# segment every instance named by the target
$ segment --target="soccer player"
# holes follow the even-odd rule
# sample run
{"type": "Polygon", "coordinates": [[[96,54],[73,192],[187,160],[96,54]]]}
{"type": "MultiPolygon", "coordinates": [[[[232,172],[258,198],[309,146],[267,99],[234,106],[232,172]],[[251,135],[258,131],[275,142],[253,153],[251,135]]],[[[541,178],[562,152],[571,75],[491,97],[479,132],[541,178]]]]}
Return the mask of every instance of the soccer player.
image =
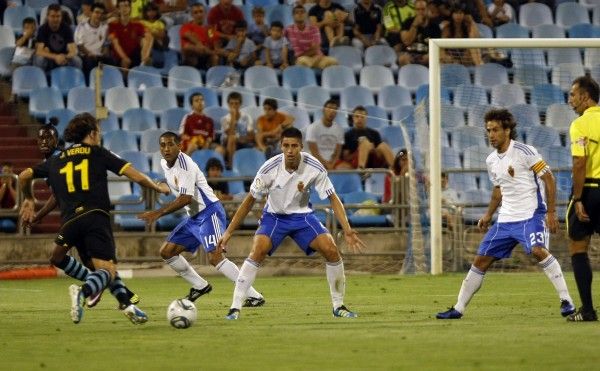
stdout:
{"type": "Polygon", "coordinates": [[[597,321],[597,314],[593,306],[591,285],[593,275],[588,255],[590,239],[594,232],[600,232],[600,155],[598,151],[598,144],[600,140],[600,128],[598,124],[600,117],[600,109],[597,105],[599,100],[600,90],[597,82],[591,78],[584,76],[578,78],[573,82],[569,96],[569,104],[580,116],[571,123],[570,130],[571,149],[573,160],[572,177],[573,181],[572,198],[567,210],[567,227],[569,238],[569,248],[573,270],[582,305],[576,313],[567,317],[567,321],[597,321]]]}
{"type": "MultiPolygon", "coordinates": [[[[239,273],[238,267],[223,255],[222,249],[217,249],[217,241],[222,236],[226,220],[224,208],[208,183],[204,175],[197,165],[191,158],[181,151],[181,145],[179,136],[172,132],[165,132],[158,138],[162,157],[161,164],[167,183],[160,183],[178,196],[173,202],[166,204],[159,209],[142,213],[137,217],[149,224],[154,223],[157,219],[185,207],[188,215],[170,234],[160,249],[160,255],[171,268],[192,285],[186,298],[191,301],[195,301],[201,296],[208,293],[212,290],[212,286],[196,272],[184,257],[180,255],[184,250],[194,254],[201,245],[208,255],[208,260],[215,268],[234,283],[239,273]]],[[[262,306],[265,302],[264,298],[252,287],[248,286],[248,297],[244,305],[252,307],[262,306]]]]}
{"type": "MultiPolygon", "coordinates": [[[[128,163],[100,146],[101,135],[97,120],[87,112],[75,116],[69,123],[64,134],[64,139],[75,144],[36,166],[21,173],[19,177],[19,182],[25,198],[22,204],[21,213],[26,220],[34,213],[34,202],[31,192],[31,178],[45,178],[52,189],[61,211],[62,225],[55,242],[56,245],[68,247],[77,246],[91,261],[95,270],[88,274],[82,286],[72,285],[68,289],[71,297],[71,318],[74,323],[79,323],[83,315],[83,304],[86,298],[93,296],[105,289],[115,277],[116,269],[116,253],[109,212],[110,204],[108,193],[107,170],[125,176],[141,185],[159,192],[167,191],[155,183],[128,163]]],[[[147,315],[133,304],[129,303],[122,311],[133,323],[140,324],[147,321],[147,315]]],[[[128,301],[124,292],[120,300],[128,301]]]]}
{"type": "Polygon", "coordinates": [[[274,252],[286,236],[290,236],[308,256],[317,251],[326,259],[326,273],[333,305],[333,317],[355,318],[357,314],[349,310],[344,304],[345,282],[343,260],[331,235],[315,216],[309,204],[309,194],[313,187],[322,199],[329,198],[333,210],[344,231],[346,243],[355,251],[362,251],[364,244],[349,224],[344,207],[337,195],[323,165],[312,155],[302,152],[302,134],[297,128],[291,127],[282,131],[281,144],[282,153],[266,161],[259,170],[251,186],[250,191],[235,214],[229,226],[218,242],[217,248],[224,249],[232,234],[248,214],[257,198],[268,196],[259,227],[255,235],[251,253],[243,264],[236,282],[232,304],[226,319],[235,320],[239,318],[241,305],[249,288],[254,281],[260,265],[266,257],[274,252]]]}
{"type": "Polygon", "coordinates": [[[516,123],[511,113],[505,109],[492,109],[486,113],[484,120],[490,143],[496,150],[489,155],[486,160],[489,176],[494,186],[490,203],[487,212],[478,222],[478,227],[483,231],[488,229],[494,213],[499,208],[498,220],[487,232],[480,244],[478,252],[470,269],[462,284],[456,304],[447,311],[438,313],[436,317],[440,319],[458,319],[462,317],[468,303],[481,286],[486,272],[494,261],[509,257],[514,248],[519,242],[527,254],[532,254],[548,278],[554,286],[560,298],[560,311],[562,316],[568,316],[575,311],[561,268],[556,258],[548,252],[549,235],[548,229],[554,234],[558,229],[558,221],[555,208],[555,179],[549,167],[534,147],[516,141],[516,123]]]}

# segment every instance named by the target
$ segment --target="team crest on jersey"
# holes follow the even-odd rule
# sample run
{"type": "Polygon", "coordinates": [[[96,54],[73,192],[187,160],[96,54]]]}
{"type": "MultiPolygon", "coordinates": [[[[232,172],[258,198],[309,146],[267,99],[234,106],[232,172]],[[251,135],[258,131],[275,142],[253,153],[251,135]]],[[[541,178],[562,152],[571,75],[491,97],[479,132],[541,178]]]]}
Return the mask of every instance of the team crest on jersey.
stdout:
{"type": "Polygon", "coordinates": [[[179,188],[178,184],[178,180],[177,177],[174,177],[175,188],[177,188],[175,189],[179,188]]]}
{"type": "Polygon", "coordinates": [[[514,172],[515,174],[514,168],[511,166],[509,166],[508,169],[508,174],[512,177],[514,177],[514,172]]]}
{"type": "Polygon", "coordinates": [[[304,192],[305,187],[303,182],[301,181],[297,184],[297,188],[299,192],[304,192]]]}

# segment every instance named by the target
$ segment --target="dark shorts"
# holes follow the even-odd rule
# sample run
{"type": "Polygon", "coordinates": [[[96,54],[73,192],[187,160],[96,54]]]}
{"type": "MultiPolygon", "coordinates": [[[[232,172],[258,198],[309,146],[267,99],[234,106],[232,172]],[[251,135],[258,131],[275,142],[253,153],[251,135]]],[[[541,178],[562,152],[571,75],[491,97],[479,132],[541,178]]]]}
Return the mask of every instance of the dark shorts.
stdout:
{"type": "Polygon", "coordinates": [[[595,233],[600,233],[600,187],[591,187],[585,186],[582,195],[581,199],[586,212],[590,218],[590,222],[583,222],[579,221],[576,215],[574,205],[570,201],[567,211],[567,229],[569,238],[575,241],[580,241],[585,239],[595,233]]]}
{"type": "Polygon", "coordinates": [[[55,244],[69,248],[76,247],[81,257],[90,258],[94,258],[107,261],[111,260],[116,262],[116,251],[110,218],[108,214],[101,210],[90,210],[64,223],[59,232],[55,240],[55,244]]]}

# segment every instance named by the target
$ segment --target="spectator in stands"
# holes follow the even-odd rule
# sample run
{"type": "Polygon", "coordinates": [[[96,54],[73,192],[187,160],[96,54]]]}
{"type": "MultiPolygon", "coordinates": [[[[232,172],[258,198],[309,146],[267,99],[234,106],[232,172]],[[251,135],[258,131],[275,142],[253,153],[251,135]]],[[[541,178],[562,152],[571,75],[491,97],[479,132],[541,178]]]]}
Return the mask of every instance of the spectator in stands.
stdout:
{"type": "Polygon", "coordinates": [[[82,1],[81,2],[81,6],[79,12],[79,14],[75,13],[73,14],[76,14],[76,21],[77,25],[82,24],[88,22],[91,16],[92,10],[92,6],[95,2],[91,0],[84,0],[82,1]]]}
{"type": "Polygon", "coordinates": [[[229,40],[229,41],[225,49],[228,54],[227,59],[228,64],[238,68],[242,68],[244,69],[253,65],[256,60],[256,46],[253,41],[247,37],[247,24],[244,20],[236,22],[235,29],[236,37],[229,40]]]}
{"type": "MultiPolygon", "coordinates": [[[[221,201],[227,200],[231,200],[235,197],[229,193],[229,186],[227,182],[221,181],[214,181],[208,180],[208,184],[212,189],[215,194],[221,201]]],[[[206,166],[206,176],[208,179],[213,178],[221,178],[223,175],[223,166],[220,160],[216,158],[212,157],[207,161],[206,166]]]]}
{"type": "Polygon", "coordinates": [[[283,35],[283,24],[277,20],[271,23],[270,34],[265,40],[263,46],[263,51],[261,57],[261,62],[265,65],[272,68],[279,68],[283,70],[289,66],[289,53],[288,49],[289,45],[289,41],[283,35]]]}
{"type": "Polygon", "coordinates": [[[441,175],[442,203],[442,217],[443,221],[447,224],[450,229],[454,229],[457,223],[457,206],[460,201],[457,191],[449,186],[449,178],[448,173],[442,171],[441,175]]]}
{"type": "Polygon", "coordinates": [[[108,31],[108,37],[112,46],[112,57],[119,66],[126,69],[143,64],[147,65],[151,63],[151,52],[153,41],[151,33],[139,22],[131,19],[131,5],[130,0],[117,0],[117,7],[119,15],[119,19],[109,24],[108,31]]]}
{"type": "Polygon", "coordinates": [[[213,119],[205,115],[203,111],[205,106],[204,98],[201,93],[193,93],[189,99],[192,111],[184,116],[180,124],[179,132],[181,139],[182,151],[189,155],[196,150],[201,149],[213,149],[224,155],[224,148],[214,142],[216,135],[213,119]]]}
{"type": "Polygon", "coordinates": [[[105,6],[100,3],[94,3],[91,7],[91,13],[88,21],[79,24],[75,30],[74,39],[83,62],[83,70],[86,77],[92,69],[97,66],[99,62],[108,62],[109,60],[106,44],[108,25],[103,22],[105,11],[105,6]]]}
{"type": "Polygon", "coordinates": [[[222,144],[225,146],[228,163],[231,167],[233,155],[237,149],[254,147],[255,143],[254,132],[254,124],[252,118],[246,113],[240,111],[242,100],[242,95],[237,92],[231,92],[227,97],[227,101],[229,113],[221,119],[221,126],[223,131],[222,140],[222,144]]]}
{"type": "Polygon", "coordinates": [[[286,28],[285,35],[291,44],[296,60],[296,65],[322,69],[332,65],[339,64],[335,58],[324,55],[321,49],[321,37],[319,29],[314,25],[306,23],[306,9],[301,5],[296,5],[293,9],[293,15],[294,23],[286,28]]]}
{"type": "Polygon", "coordinates": [[[402,42],[400,34],[404,23],[407,19],[415,16],[415,12],[413,6],[406,0],[388,0],[383,9],[383,22],[386,32],[385,37],[389,45],[395,48],[398,52],[402,50],[402,42]]]}
{"type": "Polygon", "coordinates": [[[441,32],[439,24],[433,23],[429,17],[426,0],[416,0],[414,4],[415,16],[408,19],[402,26],[401,37],[404,47],[404,51],[399,53],[398,63],[400,66],[412,63],[428,66],[428,40],[431,38],[440,38],[441,32]]]}
{"type": "Polygon", "coordinates": [[[245,20],[243,13],[237,6],[233,5],[233,0],[219,0],[218,4],[210,9],[208,13],[208,24],[211,26],[215,26],[221,37],[227,40],[230,40],[236,37],[235,30],[235,26],[237,22],[245,20]]]}
{"type": "Polygon", "coordinates": [[[264,114],[258,117],[257,121],[256,144],[258,149],[265,153],[267,159],[281,152],[280,147],[281,132],[285,129],[292,126],[294,121],[294,117],[288,114],[278,111],[278,104],[276,100],[271,98],[264,99],[263,106],[264,114]]]}
{"type": "MultiPolygon", "coordinates": [[[[479,38],[479,32],[476,24],[470,14],[466,13],[466,7],[462,4],[454,7],[451,11],[451,19],[442,30],[442,38],[479,38]]],[[[443,63],[457,63],[465,65],[479,65],[483,63],[480,49],[476,48],[470,49],[445,49],[441,50],[443,63]]]]}
{"type": "Polygon", "coordinates": [[[318,159],[323,165],[328,170],[334,169],[340,157],[342,146],[344,143],[344,132],[340,125],[334,122],[339,105],[337,100],[331,99],[325,102],[323,109],[323,115],[321,120],[314,122],[307,128],[306,139],[310,153],[318,159]]]}
{"type": "Polygon", "coordinates": [[[143,9],[141,22],[144,26],[151,34],[153,39],[152,50],[152,56],[151,57],[154,67],[161,68],[164,66],[165,52],[169,50],[168,46],[169,42],[166,25],[165,21],[162,18],[158,5],[153,2],[148,2],[143,9]]]}
{"type": "Polygon", "coordinates": [[[492,19],[488,13],[486,6],[485,0],[454,0],[454,3],[461,5],[465,7],[467,13],[471,15],[475,23],[481,23],[486,25],[489,27],[494,27],[492,19]]]}
{"type": "MultiPolygon", "coordinates": [[[[130,0],[131,9],[130,18],[137,21],[141,20],[143,15],[143,11],[146,4],[150,2],[149,0],[130,0]]],[[[118,7],[118,0],[117,2],[117,9],[118,7]]]]}
{"type": "Polygon", "coordinates": [[[492,22],[494,27],[510,22],[514,17],[513,11],[512,7],[503,0],[493,0],[493,2],[489,5],[487,10],[492,22]]]}
{"type": "Polygon", "coordinates": [[[253,23],[248,24],[248,32],[247,30],[248,38],[255,43],[259,51],[261,50],[264,42],[266,38],[269,34],[269,29],[265,22],[265,8],[257,6],[252,9],[252,13],[253,23]]]}
{"type": "Polygon", "coordinates": [[[354,37],[351,44],[358,49],[362,50],[376,44],[388,44],[383,37],[382,10],[380,6],[375,4],[372,0],[359,0],[353,11],[354,24],[353,29],[353,33],[354,37]]]}
{"type": "MultiPolygon", "coordinates": [[[[395,176],[407,176],[409,169],[409,163],[408,152],[406,148],[401,148],[397,153],[394,159],[391,169],[395,176]]],[[[382,202],[387,203],[392,202],[394,199],[392,193],[392,177],[388,174],[385,179],[384,184],[384,193],[382,198],[382,202]]]]}
{"type": "MultiPolygon", "coordinates": [[[[165,22],[167,24],[167,28],[175,24],[182,24],[186,22],[189,18],[188,9],[188,0],[156,0],[153,2],[158,5],[160,13],[162,14],[162,18],[165,22]]],[[[196,2],[190,5],[197,4],[196,2]]]]}
{"type": "Polygon", "coordinates": [[[309,16],[310,22],[318,28],[321,32],[322,41],[326,42],[325,47],[331,47],[337,45],[349,45],[349,38],[344,35],[344,24],[348,17],[348,12],[339,4],[330,0],[318,0],[317,4],[312,7],[309,11],[309,16]]]}
{"type": "Polygon", "coordinates": [[[193,66],[200,69],[207,69],[212,66],[219,64],[220,55],[224,53],[220,49],[219,34],[214,26],[204,26],[205,6],[201,3],[194,3],[191,7],[192,20],[181,27],[180,32],[182,56],[182,63],[186,65],[193,66]]]}
{"type": "Polygon", "coordinates": [[[36,42],[35,38],[36,28],[36,19],[29,17],[23,19],[22,24],[23,31],[21,36],[15,41],[15,50],[11,64],[12,69],[25,65],[30,65],[32,62],[33,56],[35,52],[35,46],[36,42]]]}
{"type": "Polygon", "coordinates": [[[352,112],[352,119],[353,127],[347,131],[344,136],[344,144],[342,148],[341,160],[335,168],[343,169],[388,168],[392,166],[394,159],[394,154],[388,144],[382,141],[381,137],[378,131],[367,126],[367,110],[362,106],[356,106],[352,112]]]}
{"type": "Polygon", "coordinates": [[[56,67],[68,65],[81,68],[82,64],[81,60],[77,53],[77,47],[74,41],[73,32],[70,27],[63,22],[62,8],[57,4],[48,5],[47,20],[38,30],[36,38],[36,50],[33,58],[34,64],[46,71],[49,71],[56,67]]]}
{"type": "MultiPolygon", "coordinates": [[[[2,166],[2,171],[0,174],[0,209],[12,209],[15,205],[17,197],[16,185],[16,181],[12,176],[14,173],[12,164],[6,161],[2,166]]],[[[0,231],[7,232],[12,232],[16,231],[16,218],[0,218],[0,231]]]]}

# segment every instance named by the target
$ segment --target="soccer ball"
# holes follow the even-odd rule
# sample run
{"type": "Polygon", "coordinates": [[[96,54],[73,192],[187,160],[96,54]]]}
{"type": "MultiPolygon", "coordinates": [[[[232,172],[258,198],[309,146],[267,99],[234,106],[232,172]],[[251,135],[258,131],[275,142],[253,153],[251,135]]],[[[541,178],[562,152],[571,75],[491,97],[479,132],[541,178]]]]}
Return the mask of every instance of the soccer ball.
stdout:
{"type": "Polygon", "coordinates": [[[167,319],[172,326],[179,329],[184,329],[190,327],[196,321],[197,317],[197,310],[194,304],[190,301],[186,299],[175,299],[169,306],[167,310],[167,319]]]}

